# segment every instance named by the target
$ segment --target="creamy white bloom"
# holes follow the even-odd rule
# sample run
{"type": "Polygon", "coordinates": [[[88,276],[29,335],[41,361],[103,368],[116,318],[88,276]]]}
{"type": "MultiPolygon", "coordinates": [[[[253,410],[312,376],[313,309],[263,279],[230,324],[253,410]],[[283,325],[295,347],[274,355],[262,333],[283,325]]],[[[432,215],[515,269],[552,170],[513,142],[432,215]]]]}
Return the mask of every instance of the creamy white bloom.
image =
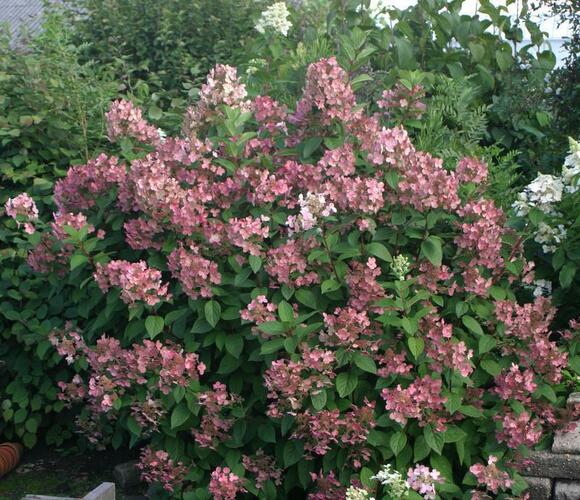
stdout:
{"type": "Polygon", "coordinates": [[[391,469],[391,465],[387,464],[374,476],[371,479],[379,481],[383,486],[385,491],[383,492],[388,494],[393,498],[402,498],[410,491],[410,487],[408,483],[398,471],[391,469]]]}
{"type": "Polygon", "coordinates": [[[391,270],[392,272],[398,280],[404,280],[406,276],[410,270],[410,262],[407,256],[400,254],[393,258],[391,265],[391,270]]]}
{"type": "Polygon", "coordinates": [[[566,192],[573,194],[580,189],[580,144],[570,137],[570,154],[566,157],[562,171],[562,180],[566,186],[565,188],[566,192]]]}
{"type": "Polygon", "coordinates": [[[564,184],[560,178],[547,174],[539,174],[518,196],[517,200],[513,206],[516,210],[516,214],[519,216],[527,215],[532,208],[537,208],[547,214],[554,214],[555,210],[554,205],[561,201],[564,190],[564,184]]]}
{"type": "Polygon", "coordinates": [[[374,497],[370,496],[370,493],[364,489],[355,487],[350,485],[346,492],[345,500],[375,500],[374,497]]]}
{"type": "Polygon", "coordinates": [[[535,297],[546,296],[550,296],[552,292],[552,282],[543,279],[539,279],[534,281],[530,286],[533,291],[533,296],[535,297]]]}
{"type": "Polygon", "coordinates": [[[256,30],[262,34],[269,30],[282,34],[283,36],[287,36],[289,30],[292,26],[292,24],[288,19],[290,14],[285,3],[283,2],[277,2],[267,8],[262,14],[255,27],[256,30]]]}
{"type": "Polygon", "coordinates": [[[553,253],[558,249],[558,245],[566,238],[567,232],[564,226],[560,224],[555,227],[553,227],[544,222],[539,222],[536,234],[533,240],[542,245],[542,249],[544,253],[553,253]]]}
{"type": "Polygon", "coordinates": [[[167,134],[163,129],[159,128],[158,127],[157,131],[159,135],[159,139],[161,143],[164,143],[166,141],[167,135],[167,134]]]}
{"type": "Polygon", "coordinates": [[[393,0],[372,0],[367,8],[360,5],[356,8],[357,12],[361,12],[364,10],[374,22],[376,27],[379,29],[384,29],[390,25],[391,19],[388,10],[394,8],[393,0]]]}
{"type": "Polygon", "coordinates": [[[287,223],[291,233],[309,230],[318,226],[319,217],[327,217],[336,212],[336,209],[333,203],[327,203],[324,195],[319,193],[314,193],[308,192],[305,198],[301,193],[299,196],[300,213],[296,216],[288,216],[287,223]]]}

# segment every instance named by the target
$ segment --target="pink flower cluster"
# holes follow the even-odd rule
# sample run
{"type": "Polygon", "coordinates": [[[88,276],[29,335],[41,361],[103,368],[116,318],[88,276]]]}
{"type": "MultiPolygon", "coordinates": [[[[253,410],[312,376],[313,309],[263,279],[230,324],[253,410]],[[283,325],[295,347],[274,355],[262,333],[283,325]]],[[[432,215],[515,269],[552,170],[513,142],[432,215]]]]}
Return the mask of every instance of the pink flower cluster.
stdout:
{"type": "Polygon", "coordinates": [[[416,419],[421,427],[431,423],[440,432],[445,430],[448,416],[443,404],[448,400],[441,395],[442,383],[441,379],[435,379],[428,375],[421,378],[417,378],[408,388],[403,389],[400,384],[394,389],[383,389],[381,394],[386,403],[386,409],[390,412],[389,417],[402,425],[406,425],[408,419],[416,419]]]}
{"type": "Polygon", "coordinates": [[[419,84],[414,85],[410,88],[398,81],[393,88],[384,91],[381,99],[377,101],[377,105],[381,108],[386,110],[387,116],[392,115],[395,110],[403,114],[403,119],[420,119],[427,108],[426,104],[422,100],[425,96],[425,89],[419,84]]]}
{"type": "Polygon", "coordinates": [[[242,463],[245,470],[255,476],[255,485],[258,490],[262,489],[266,481],[271,480],[276,486],[280,486],[282,483],[282,470],[276,466],[276,461],[274,457],[265,454],[260,448],[253,456],[242,455],[242,463]]]}
{"type": "MultiPolygon", "coordinates": [[[[59,383],[62,391],[61,399],[75,401],[87,394],[92,412],[97,413],[108,413],[119,398],[134,391],[139,386],[146,386],[151,393],[147,399],[155,399],[150,395],[158,391],[167,395],[174,386],[187,386],[192,379],[197,380],[205,371],[205,365],[199,361],[198,355],[194,353],[184,353],[182,349],[169,344],[144,340],[142,344],[134,344],[131,349],[123,349],[117,339],[102,336],[93,348],[88,348],[79,333],[73,329],[71,325],[67,325],[65,330],[51,334],[50,340],[60,355],[65,357],[70,364],[82,355],[87,359],[89,367],[89,378],[86,391],[80,389],[78,379],[73,380],[74,385],[59,383]]],[[[137,403],[138,409],[133,410],[144,417],[156,415],[161,416],[162,412],[156,412],[157,402],[148,402],[149,409],[137,403]]]]}
{"type": "Polygon", "coordinates": [[[238,493],[242,493],[246,491],[243,485],[244,484],[243,479],[235,474],[227,467],[217,467],[211,474],[211,479],[209,485],[209,491],[214,500],[235,500],[238,493]]]}
{"type": "Polygon", "coordinates": [[[480,184],[486,182],[488,175],[488,167],[484,162],[475,158],[466,157],[459,161],[456,168],[456,173],[458,180],[462,183],[470,183],[480,184]]]}
{"type": "Polygon", "coordinates": [[[165,300],[169,300],[172,296],[168,292],[168,284],[161,283],[161,272],[155,269],[149,268],[146,262],[140,261],[136,263],[132,263],[122,260],[115,260],[105,264],[97,263],[94,277],[102,292],[105,293],[113,286],[121,288],[121,299],[126,303],[131,305],[138,301],[143,301],[148,305],[153,306],[165,300]]]}
{"type": "Polygon", "coordinates": [[[414,468],[409,468],[407,476],[407,482],[411,488],[421,494],[425,500],[435,500],[436,496],[436,484],[444,482],[439,472],[435,469],[430,469],[426,466],[422,465],[418,465],[414,468]]]}
{"type": "Polygon", "coordinates": [[[137,466],[141,471],[141,476],[143,480],[149,483],[156,483],[161,484],[166,491],[173,493],[180,485],[184,480],[189,470],[182,462],[175,462],[165,450],[155,450],[147,446],[142,452],[140,460],[137,466]]]}
{"type": "Polygon", "coordinates": [[[222,105],[246,111],[251,110],[251,102],[246,100],[247,92],[244,84],[242,84],[237,74],[237,69],[229,65],[218,64],[209,73],[206,83],[202,85],[197,104],[187,110],[184,130],[194,138],[198,130],[222,116],[222,111],[218,108],[222,105]]]}
{"type": "Polygon", "coordinates": [[[201,256],[197,247],[192,244],[189,249],[183,247],[179,247],[170,253],[168,257],[168,266],[173,275],[180,283],[185,293],[194,300],[200,297],[210,297],[214,294],[211,289],[211,284],[219,284],[221,281],[221,275],[218,270],[217,264],[201,256]]]}
{"type": "Polygon", "coordinates": [[[341,413],[339,409],[331,410],[324,410],[314,413],[308,410],[297,415],[297,429],[291,438],[303,440],[305,451],[310,454],[322,456],[329,452],[334,444],[348,449],[350,455],[355,468],[360,468],[363,462],[369,461],[370,455],[370,450],[363,446],[371,429],[375,428],[374,404],[365,400],[365,405],[360,407],[354,406],[347,413],[341,413]]]}
{"type": "Polygon", "coordinates": [[[123,100],[116,100],[111,105],[110,110],[106,113],[107,125],[107,131],[109,139],[113,142],[124,137],[130,137],[135,139],[140,142],[153,145],[158,145],[161,139],[158,129],[147,123],[143,118],[141,110],[133,105],[131,101],[123,100]]]}
{"type": "MultiPolygon", "coordinates": [[[[267,322],[276,320],[277,305],[269,302],[265,295],[259,295],[250,302],[246,308],[240,311],[240,316],[243,320],[255,323],[257,325],[267,322]]],[[[268,334],[261,332],[255,327],[251,330],[256,334],[260,334],[265,337],[268,337],[268,334]]]]}
{"type": "Polygon", "coordinates": [[[500,470],[496,464],[498,460],[496,456],[490,455],[488,459],[488,465],[479,464],[475,464],[470,467],[470,472],[476,477],[478,484],[486,487],[486,489],[496,494],[498,493],[500,489],[508,489],[512,486],[513,482],[508,473],[500,470]]]}
{"type": "Polygon", "coordinates": [[[430,367],[435,371],[441,373],[444,368],[458,371],[462,376],[467,377],[472,373],[473,369],[470,360],[473,356],[473,351],[467,348],[466,344],[462,341],[453,340],[452,333],[453,329],[451,325],[433,315],[429,315],[422,321],[421,328],[424,333],[426,344],[425,350],[426,354],[432,361],[430,367]]]}
{"type": "Polygon", "coordinates": [[[225,385],[219,382],[215,382],[212,390],[201,393],[198,399],[200,405],[205,408],[205,413],[202,418],[198,428],[191,430],[194,438],[198,445],[204,448],[216,449],[218,444],[228,438],[228,433],[234,423],[233,418],[226,418],[222,416],[223,410],[232,407],[241,402],[241,397],[228,393],[225,385]]]}
{"type": "Polygon", "coordinates": [[[509,448],[516,449],[520,446],[532,447],[539,442],[543,434],[543,431],[540,419],[534,417],[529,413],[525,411],[517,415],[507,409],[502,416],[497,416],[501,423],[501,430],[497,432],[497,438],[499,442],[505,442],[509,448]]]}
{"type": "Polygon", "coordinates": [[[315,482],[316,488],[315,492],[308,495],[308,500],[345,500],[346,489],[341,484],[336,477],[334,471],[331,471],[325,476],[322,470],[318,474],[314,473],[310,473],[311,479],[315,482]]]}
{"type": "Polygon", "coordinates": [[[295,361],[284,359],[275,360],[264,374],[264,383],[268,391],[268,398],[272,401],[268,408],[268,416],[279,419],[287,413],[294,414],[302,407],[303,400],[310,395],[314,395],[332,385],[335,374],[333,370],[335,361],[335,356],[333,352],[324,350],[303,348],[301,361],[295,361]]]}
{"type": "Polygon", "coordinates": [[[372,351],[378,350],[378,346],[380,335],[377,324],[371,322],[366,311],[358,311],[350,307],[336,308],[333,314],[329,314],[323,313],[325,328],[319,335],[320,340],[325,346],[343,347],[347,349],[358,350],[370,349],[372,351]]]}
{"type": "Polygon", "coordinates": [[[118,159],[101,154],[95,159],[84,165],[73,166],[69,169],[65,178],[57,181],[54,192],[54,199],[59,212],[75,212],[88,209],[94,206],[98,197],[109,193],[123,182],[126,176],[126,170],[124,165],[118,163],[118,159]]]}
{"type": "Polygon", "coordinates": [[[35,202],[27,193],[22,193],[13,198],[9,198],[5,204],[5,213],[16,221],[19,226],[23,220],[24,222],[24,229],[26,233],[31,234],[35,232],[35,228],[32,222],[38,219],[39,212],[35,202]]]}

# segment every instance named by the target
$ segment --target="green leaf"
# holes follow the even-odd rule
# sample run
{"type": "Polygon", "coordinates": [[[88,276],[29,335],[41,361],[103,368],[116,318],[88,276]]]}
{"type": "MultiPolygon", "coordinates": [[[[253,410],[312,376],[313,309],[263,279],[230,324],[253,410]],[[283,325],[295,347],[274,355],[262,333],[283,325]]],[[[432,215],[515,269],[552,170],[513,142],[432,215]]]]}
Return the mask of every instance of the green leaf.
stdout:
{"type": "Polygon", "coordinates": [[[430,460],[431,467],[439,471],[445,479],[446,479],[451,483],[453,483],[453,476],[451,463],[449,461],[445,456],[439,455],[431,455],[430,460]]]}
{"type": "Polygon", "coordinates": [[[501,71],[507,71],[511,67],[513,63],[513,59],[512,52],[510,48],[506,49],[500,49],[496,50],[495,55],[496,61],[501,71]]]}
{"type": "Polygon", "coordinates": [[[375,256],[384,261],[388,262],[392,262],[392,257],[390,253],[386,247],[382,243],[376,242],[371,242],[366,247],[366,251],[370,254],[375,256]]]}
{"type": "Polygon", "coordinates": [[[481,361],[481,366],[486,372],[495,377],[501,373],[501,368],[499,364],[495,361],[491,359],[485,359],[481,361]]]}
{"type": "Polygon", "coordinates": [[[309,290],[305,289],[298,289],[295,295],[297,300],[304,305],[312,309],[317,309],[317,303],[315,294],[309,290]]]}
{"type": "Polygon", "coordinates": [[[251,268],[254,273],[258,273],[258,272],[262,266],[262,260],[259,256],[251,255],[249,257],[249,263],[251,268]]]}
{"type": "Polygon", "coordinates": [[[284,446],[283,455],[283,461],[285,467],[289,467],[295,464],[302,459],[304,451],[302,442],[295,440],[288,440],[284,446]]]}
{"type": "Polygon", "coordinates": [[[442,252],[441,239],[437,237],[433,236],[429,236],[421,245],[421,249],[423,253],[431,263],[435,266],[440,266],[442,263],[442,252]]]}
{"type": "Polygon", "coordinates": [[[212,327],[216,326],[220,319],[221,313],[221,306],[217,301],[211,300],[206,303],[204,307],[205,317],[207,321],[212,327]]]}
{"type": "Polygon", "coordinates": [[[150,118],[154,120],[159,120],[162,116],[162,110],[156,105],[154,104],[149,107],[148,113],[150,118]]]}
{"type": "Polygon", "coordinates": [[[557,396],[553,389],[550,385],[546,384],[542,384],[534,391],[534,395],[537,399],[537,397],[543,396],[551,402],[556,404],[557,400],[557,396]]]}
{"type": "Polygon", "coordinates": [[[283,348],[285,340],[284,338],[277,338],[272,340],[266,341],[261,347],[261,354],[266,355],[272,354],[283,348]]]}
{"type": "Polygon", "coordinates": [[[422,338],[416,337],[409,337],[407,343],[408,341],[408,346],[410,351],[413,355],[416,360],[424,350],[424,341],[422,338]]]}
{"type": "Polygon", "coordinates": [[[497,344],[497,342],[495,338],[489,335],[482,335],[479,340],[479,352],[480,354],[484,354],[492,350],[497,344]]]}
{"type": "Polygon", "coordinates": [[[369,373],[375,374],[377,373],[377,369],[375,361],[371,357],[364,355],[360,352],[356,352],[354,356],[354,361],[356,366],[362,370],[369,373]]]}
{"type": "Polygon", "coordinates": [[[268,321],[258,325],[258,329],[265,333],[270,334],[278,334],[283,333],[287,330],[283,323],[276,321],[268,321]]]}
{"type": "Polygon", "coordinates": [[[470,42],[469,44],[469,48],[473,57],[474,61],[478,63],[481,62],[485,55],[485,48],[481,44],[473,43],[475,42],[470,42]]]}
{"type": "Polygon", "coordinates": [[[372,489],[374,486],[374,480],[370,479],[374,476],[374,472],[370,469],[366,467],[363,467],[360,472],[360,480],[363,486],[367,488],[372,489]]]}
{"type": "Polygon", "coordinates": [[[153,339],[163,331],[164,325],[164,319],[159,316],[148,316],[145,321],[145,327],[148,334],[151,339],[153,339]]]}
{"type": "Polygon", "coordinates": [[[287,301],[282,300],[278,305],[278,313],[279,317],[282,322],[292,322],[294,319],[294,311],[291,305],[287,301]]]}
{"type": "Polygon", "coordinates": [[[70,270],[72,271],[78,267],[87,263],[88,259],[85,255],[79,254],[75,254],[71,257],[70,264],[70,270]]]}
{"type": "Polygon", "coordinates": [[[572,283],[576,274],[576,266],[574,262],[569,262],[564,265],[560,271],[559,275],[559,279],[560,283],[563,288],[568,288],[572,283]]]}
{"type": "Polygon", "coordinates": [[[356,388],[358,384],[358,377],[350,372],[343,372],[338,375],[336,379],[336,385],[337,391],[340,397],[343,398],[351,394],[356,388]]]}
{"type": "Polygon", "coordinates": [[[407,436],[402,432],[395,432],[391,437],[389,443],[392,450],[396,457],[405,447],[407,442],[407,436]]]}
{"type": "Polygon", "coordinates": [[[441,454],[444,444],[444,434],[439,432],[434,432],[430,424],[424,428],[424,435],[426,442],[431,449],[437,453],[441,454]]]}
{"type": "Polygon", "coordinates": [[[303,158],[306,159],[310,157],[314,151],[316,151],[322,142],[322,137],[312,137],[304,141],[303,154],[303,158]]]}
{"type": "Polygon", "coordinates": [[[227,351],[235,358],[239,358],[244,346],[244,340],[242,336],[238,333],[234,333],[226,336],[225,341],[225,347],[227,351]]]}
{"type": "Polygon", "coordinates": [[[318,411],[319,411],[325,407],[327,400],[327,395],[326,391],[323,390],[315,394],[311,395],[311,399],[313,407],[318,411]]]}
{"type": "Polygon", "coordinates": [[[462,318],[462,322],[466,328],[477,335],[483,335],[483,331],[478,321],[472,317],[468,315],[464,315],[462,318]]]}
{"type": "Polygon", "coordinates": [[[444,439],[446,443],[451,443],[456,442],[466,437],[468,435],[462,429],[456,426],[448,426],[448,427],[444,434],[444,439]]]}
{"type": "Polygon", "coordinates": [[[333,279],[326,279],[321,285],[321,290],[323,294],[325,294],[339,289],[340,287],[340,283],[333,279]]]}
{"type": "Polygon", "coordinates": [[[130,415],[127,419],[127,428],[133,435],[138,436],[141,434],[142,430],[141,428],[133,416],[130,415]]]}
{"type": "Polygon", "coordinates": [[[191,414],[185,402],[182,402],[173,409],[171,416],[171,428],[174,429],[180,426],[187,421],[191,414]]]}

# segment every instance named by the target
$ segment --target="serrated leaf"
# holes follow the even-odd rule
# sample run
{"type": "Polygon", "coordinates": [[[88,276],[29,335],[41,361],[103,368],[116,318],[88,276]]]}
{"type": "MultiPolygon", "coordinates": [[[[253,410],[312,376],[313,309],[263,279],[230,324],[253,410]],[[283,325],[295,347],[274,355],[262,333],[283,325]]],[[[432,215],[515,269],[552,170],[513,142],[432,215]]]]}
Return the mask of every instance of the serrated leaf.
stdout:
{"type": "Polygon", "coordinates": [[[313,407],[318,411],[322,410],[325,406],[327,401],[327,395],[326,391],[323,390],[315,394],[311,395],[311,399],[313,407]]]}
{"type": "Polygon", "coordinates": [[[356,388],[358,384],[358,377],[350,372],[343,372],[338,375],[336,379],[336,386],[339,396],[343,398],[351,394],[356,388]]]}
{"type": "Polygon", "coordinates": [[[340,287],[340,283],[333,279],[326,279],[321,285],[321,290],[323,294],[325,294],[339,289],[340,287]]]}
{"type": "Polygon", "coordinates": [[[462,318],[462,322],[466,328],[477,335],[483,335],[483,331],[479,323],[476,319],[471,316],[465,314],[462,318]]]}
{"type": "Polygon", "coordinates": [[[204,307],[205,317],[206,321],[214,328],[220,320],[221,312],[221,306],[217,301],[211,300],[206,303],[204,307]]]}
{"type": "Polygon", "coordinates": [[[262,260],[259,256],[251,255],[249,257],[249,263],[251,268],[254,273],[258,273],[258,272],[262,266],[262,260]]]}
{"type": "Polygon", "coordinates": [[[364,355],[357,351],[354,356],[354,361],[356,366],[362,370],[369,373],[375,374],[377,373],[377,369],[375,361],[371,357],[364,355]]]}
{"type": "Polygon", "coordinates": [[[408,341],[408,346],[410,351],[413,355],[416,360],[424,350],[424,341],[422,338],[416,337],[409,337],[407,343],[408,341]]]}
{"type": "Polygon", "coordinates": [[[391,437],[389,443],[392,450],[396,457],[405,447],[407,442],[407,436],[402,432],[395,432],[391,437]]]}
{"type": "Polygon", "coordinates": [[[390,253],[386,247],[382,243],[376,242],[371,242],[366,247],[366,251],[370,254],[377,257],[382,260],[388,262],[392,262],[392,257],[390,253]]]}
{"type": "Polygon", "coordinates": [[[495,338],[489,335],[482,335],[479,340],[479,352],[480,354],[484,354],[492,350],[497,344],[497,342],[495,338]]]}
{"type": "Polygon", "coordinates": [[[495,361],[491,359],[485,359],[481,361],[481,366],[483,370],[484,370],[491,375],[495,377],[499,375],[501,372],[501,368],[499,364],[495,361]]]}
{"type": "Polygon", "coordinates": [[[278,338],[271,340],[267,341],[262,345],[260,350],[261,354],[266,355],[272,354],[283,348],[285,340],[284,338],[278,338]]]}
{"type": "Polygon", "coordinates": [[[295,464],[302,459],[303,455],[303,445],[301,441],[293,440],[288,440],[284,446],[283,455],[284,466],[289,467],[295,464]]]}
{"type": "Polygon", "coordinates": [[[70,264],[70,270],[72,271],[88,262],[88,258],[84,255],[80,254],[76,254],[71,257],[70,264]]]}
{"type": "Polygon", "coordinates": [[[435,266],[440,266],[442,263],[442,250],[441,241],[438,237],[430,236],[421,244],[421,249],[423,253],[431,263],[435,266]]]}
{"type": "Polygon", "coordinates": [[[150,338],[153,339],[163,331],[164,325],[164,319],[159,316],[148,316],[145,321],[145,328],[150,338]]]}
{"type": "Polygon", "coordinates": [[[441,454],[444,444],[444,437],[443,433],[433,431],[432,427],[429,425],[424,428],[424,432],[423,434],[425,438],[427,445],[434,451],[439,454],[441,454]]]}
{"type": "Polygon", "coordinates": [[[294,311],[291,305],[287,302],[283,300],[278,305],[278,313],[279,317],[282,322],[292,322],[294,319],[294,311]]]}
{"type": "Polygon", "coordinates": [[[304,289],[297,290],[295,295],[297,300],[304,305],[312,309],[317,309],[317,303],[315,294],[309,290],[304,289]]]}
{"type": "Polygon", "coordinates": [[[171,428],[174,429],[180,426],[188,419],[191,414],[185,402],[182,402],[173,409],[171,416],[171,428]]]}
{"type": "Polygon", "coordinates": [[[234,333],[226,336],[225,341],[225,347],[227,352],[231,354],[235,358],[239,358],[244,346],[244,340],[242,336],[238,333],[234,333]]]}

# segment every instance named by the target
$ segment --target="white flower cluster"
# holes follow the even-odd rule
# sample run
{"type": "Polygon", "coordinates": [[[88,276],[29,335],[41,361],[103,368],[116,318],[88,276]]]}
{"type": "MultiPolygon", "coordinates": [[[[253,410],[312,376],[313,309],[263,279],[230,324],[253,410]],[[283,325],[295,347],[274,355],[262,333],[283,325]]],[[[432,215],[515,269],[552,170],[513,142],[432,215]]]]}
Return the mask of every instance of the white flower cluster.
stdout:
{"type": "Polygon", "coordinates": [[[346,492],[345,500],[375,500],[375,498],[371,496],[369,492],[362,488],[357,488],[351,485],[346,492]]]}
{"type": "Polygon", "coordinates": [[[552,292],[552,282],[543,279],[539,279],[534,281],[529,287],[532,291],[534,297],[550,296],[552,292]]]}
{"type": "Polygon", "coordinates": [[[393,274],[399,280],[405,280],[406,275],[410,272],[410,264],[409,260],[405,255],[399,254],[393,258],[391,265],[391,270],[393,274]]]}
{"type": "Polygon", "coordinates": [[[290,13],[285,3],[283,2],[277,2],[267,8],[262,14],[255,27],[257,31],[264,34],[268,29],[281,34],[286,37],[289,30],[292,26],[292,24],[288,19],[290,13]]]}
{"type": "Polygon", "coordinates": [[[159,128],[158,127],[157,131],[159,135],[159,139],[161,144],[162,144],[166,141],[167,135],[167,134],[163,129],[159,128]]]}
{"type": "Polygon", "coordinates": [[[518,200],[514,203],[514,207],[518,216],[524,216],[528,214],[532,208],[537,208],[546,214],[555,215],[554,204],[559,203],[562,199],[562,195],[564,191],[564,184],[562,179],[546,174],[539,174],[518,196],[518,200]]]}
{"type": "Polygon", "coordinates": [[[558,224],[557,226],[553,227],[544,222],[539,222],[537,231],[533,240],[542,245],[543,253],[554,253],[558,248],[557,244],[559,244],[566,238],[567,232],[563,224],[558,224]]]}
{"type": "Polygon", "coordinates": [[[566,157],[564,165],[562,169],[562,179],[566,187],[566,192],[573,194],[580,189],[580,143],[570,138],[570,154],[566,157]]]}
{"type": "Polygon", "coordinates": [[[374,22],[376,27],[379,29],[384,29],[390,25],[391,19],[387,9],[393,8],[392,0],[371,0],[369,6],[365,8],[361,4],[357,8],[357,12],[365,11],[374,22]]]}
{"type": "MultiPolygon", "coordinates": [[[[570,138],[570,153],[566,158],[560,177],[540,173],[519,195],[513,206],[516,216],[527,216],[532,209],[538,209],[545,214],[552,217],[562,217],[557,208],[565,193],[574,194],[579,190],[580,178],[580,143],[570,138]]],[[[538,225],[534,240],[541,245],[544,253],[552,253],[556,251],[560,243],[566,238],[567,232],[564,224],[552,224],[542,221],[538,225]]]]}
{"type": "Polygon", "coordinates": [[[305,198],[301,193],[298,202],[300,206],[300,213],[296,216],[289,216],[287,220],[287,224],[290,230],[290,233],[304,231],[314,228],[318,226],[318,219],[321,217],[327,217],[336,211],[334,204],[326,202],[325,195],[308,192],[305,198]]]}
{"type": "Polygon", "coordinates": [[[399,472],[391,469],[391,465],[387,464],[374,476],[371,479],[379,481],[383,486],[385,490],[385,493],[389,494],[392,498],[402,498],[409,493],[410,487],[408,483],[399,472]]]}

